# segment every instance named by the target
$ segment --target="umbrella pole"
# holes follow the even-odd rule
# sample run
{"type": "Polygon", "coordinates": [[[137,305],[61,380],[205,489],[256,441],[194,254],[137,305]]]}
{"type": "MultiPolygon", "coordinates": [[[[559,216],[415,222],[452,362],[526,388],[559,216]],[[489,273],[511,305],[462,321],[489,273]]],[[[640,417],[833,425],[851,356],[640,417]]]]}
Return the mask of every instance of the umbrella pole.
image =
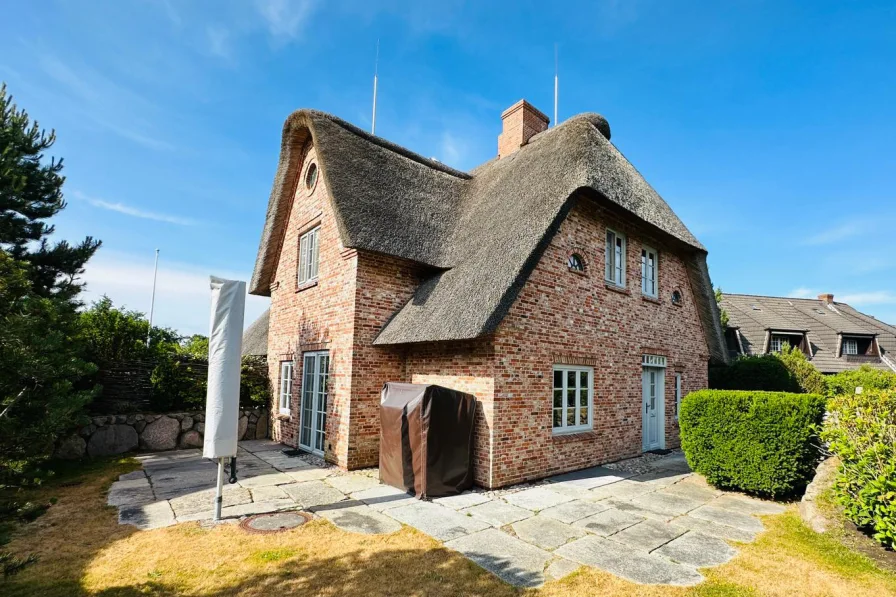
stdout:
{"type": "Polygon", "coordinates": [[[218,458],[217,486],[214,509],[214,521],[219,521],[221,518],[223,498],[224,470],[224,458],[218,458]]]}

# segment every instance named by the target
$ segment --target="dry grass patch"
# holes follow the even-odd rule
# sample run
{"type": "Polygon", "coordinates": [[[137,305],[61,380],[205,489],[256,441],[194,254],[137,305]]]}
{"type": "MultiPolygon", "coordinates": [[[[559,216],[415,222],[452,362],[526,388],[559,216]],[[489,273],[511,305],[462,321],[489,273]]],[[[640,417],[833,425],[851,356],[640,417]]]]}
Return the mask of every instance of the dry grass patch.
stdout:
{"type": "Polygon", "coordinates": [[[193,523],[143,533],[117,525],[114,509],[104,507],[104,489],[120,472],[111,463],[109,472],[93,472],[94,479],[79,486],[59,489],[60,503],[13,541],[20,553],[39,551],[42,560],[4,584],[0,580],[0,595],[253,595],[288,594],[329,596],[342,595],[507,596],[511,595],[565,597],[589,595],[649,596],[846,595],[896,595],[896,575],[879,570],[870,560],[804,527],[792,509],[782,516],[765,518],[769,530],[755,543],[739,546],[741,553],[729,564],[704,571],[708,580],[693,589],[636,585],[607,574],[584,568],[563,580],[549,583],[539,590],[522,591],[509,586],[460,555],[445,548],[432,539],[407,527],[387,537],[349,534],[320,519],[286,532],[266,535],[246,533],[233,524],[206,530],[193,523]]]}

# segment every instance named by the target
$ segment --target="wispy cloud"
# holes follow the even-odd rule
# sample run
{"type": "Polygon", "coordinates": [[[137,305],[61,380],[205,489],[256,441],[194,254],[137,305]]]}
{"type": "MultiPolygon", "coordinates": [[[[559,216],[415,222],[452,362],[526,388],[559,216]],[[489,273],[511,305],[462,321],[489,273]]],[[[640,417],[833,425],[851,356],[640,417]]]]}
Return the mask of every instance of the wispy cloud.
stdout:
{"type": "Polygon", "coordinates": [[[815,298],[818,294],[815,290],[803,287],[795,289],[788,293],[788,298],[815,298]]]}
{"type": "Polygon", "coordinates": [[[882,290],[878,291],[859,292],[838,296],[837,300],[854,305],[879,305],[896,304],[896,293],[890,291],[882,290]]]}
{"type": "Polygon", "coordinates": [[[199,223],[195,220],[172,215],[153,212],[130,206],[120,202],[111,202],[88,196],[79,191],[73,191],[73,196],[80,200],[84,201],[95,207],[119,213],[138,218],[168,223],[183,226],[193,226],[199,223]]]}
{"type": "Polygon", "coordinates": [[[232,55],[231,38],[230,31],[225,27],[218,25],[208,25],[206,29],[207,47],[210,54],[223,58],[230,58],[232,55]]]}
{"type": "Polygon", "coordinates": [[[868,230],[868,226],[866,222],[856,221],[844,223],[836,227],[822,231],[804,240],[802,244],[814,246],[828,245],[857,236],[868,230]]]}
{"type": "Polygon", "coordinates": [[[308,20],[316,7],[317,2],[313,0],[256,0],[256,8],[264,20],[270,33],[275,39],[286,40],[297,38],[302,32],[308,20]]]}

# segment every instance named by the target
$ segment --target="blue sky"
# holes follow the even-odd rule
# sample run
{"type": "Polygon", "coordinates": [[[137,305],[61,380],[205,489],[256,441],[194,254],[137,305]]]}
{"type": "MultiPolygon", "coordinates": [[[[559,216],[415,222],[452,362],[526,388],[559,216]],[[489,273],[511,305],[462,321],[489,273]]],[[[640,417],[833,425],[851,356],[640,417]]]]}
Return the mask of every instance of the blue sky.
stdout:
{"type": "MultiPolygon", "coordinates": [[[[155,322],[189,333],[208,331],[208,274],[249,278],[277,160],[283,119],[297,107],[317,107],[369,128],[375,45],[380,38],[378,135],[465,170],[495,156],[501,111],[522,97],[551,114],[555,42],[560,54],[560,120],[588,110],[607,116],[615,142],[708,248],[713,283],[730,292],[799,296],[826,292],[890,323],[896,323],[896,109],[896,4],[889,2],[670,2],[658,1],[466,3],[388,2],[99,0],[90,2],[13,3],[5,7],[0,29],[0,74],[19,104],[59,136],[53,154],[65,157],[69,208],[58,219],[58,236],[75,239],[91,233],[105,244],[86,271],[90,299],[104,293],[131,308],[148,311],[154,248],[162,249],[155,322]]],[[[265,307],[264,298],[248,301],[247,323],[265,307]]]]}

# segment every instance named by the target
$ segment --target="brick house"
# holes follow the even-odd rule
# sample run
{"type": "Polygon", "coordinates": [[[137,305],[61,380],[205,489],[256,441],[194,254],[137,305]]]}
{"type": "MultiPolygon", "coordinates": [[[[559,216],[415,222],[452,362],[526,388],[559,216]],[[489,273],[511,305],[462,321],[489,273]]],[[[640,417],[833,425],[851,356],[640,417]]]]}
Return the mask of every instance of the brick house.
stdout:
{"type": "Polygon", "coordinates": [[[706,386],[708,360],[726,361],[727,355],[702,245],[611,142],[608,121],[596,114],[582,114],[548,130],[548,118],[524,100],[504,111],[496,158],[467,173],[423,157],[324,113],[299,109],[284,124],[281,153],[249,292],[271,297],[267,345],[271,379],[276,381],[273,436],[349,469],[377,465],[380,391],[385,381],[436,383],[477,395],[480,406],[475,437],[475,481],[483,487],[498,487],[678,445],[677,405],[681,395],[706,386]]]}

